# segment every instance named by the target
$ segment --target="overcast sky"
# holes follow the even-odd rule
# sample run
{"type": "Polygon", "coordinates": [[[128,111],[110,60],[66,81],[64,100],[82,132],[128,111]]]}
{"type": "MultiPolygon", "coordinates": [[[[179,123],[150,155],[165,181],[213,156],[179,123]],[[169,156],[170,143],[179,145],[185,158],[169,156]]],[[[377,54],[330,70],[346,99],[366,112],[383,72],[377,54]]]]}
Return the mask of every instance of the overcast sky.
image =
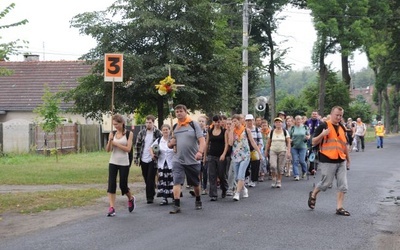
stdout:
{"type": "MultiPolygon", "coordinates": [[[[2,43],[18,39],[29,41],[29,48],[23,51],[39,55],[41,60],[75,60],[90,49],[96,46],[95,40],[87,36],[79,35],[78,30],[70,27],[69,23],[73,16],[77,14],[89,11],[103,10],[114,2],[114,0],[6,0],[2,0],[0,7],[2,10],[11,3],[16,3],[15,8],[4,18],[0,19],[0,26],[26,19],[30,22],[26,25],[19,27],[2,30],[0,34],[2,43]]],[[[286,58],[286,63],[293,64],[293,69],[300,70],[305,67],[311,66],[311,55],[312,47],[316,37],[311,18],[307,11],[293,9],[289,9],[280,14],[286,16],[286,20],[281,23],[279,27],[278,33],[274,38],[280,41],[289,40],[281,46],[290,47],[290,51],[286,58]]],[[[355,53],[355,57],[351,62],[352,70],[358,71],[362,68],[367,67],[367,60],[364,54],[355,53]]],[[[340,70],[340,55],[333,55],[328,57],[327,62],[332,62],[333,67],[340,70]]],[[[13,56],[10,60],[17,61],[23,61],[23,55],[18,56],[13,56]]]]}

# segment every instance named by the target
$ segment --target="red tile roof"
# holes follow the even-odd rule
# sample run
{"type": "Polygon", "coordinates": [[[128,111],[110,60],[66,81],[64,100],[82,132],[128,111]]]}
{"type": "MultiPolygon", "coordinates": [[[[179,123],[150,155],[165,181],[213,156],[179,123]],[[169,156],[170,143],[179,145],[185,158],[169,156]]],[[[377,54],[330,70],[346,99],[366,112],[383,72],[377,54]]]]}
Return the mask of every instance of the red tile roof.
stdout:
{"type": "MultiPolygon", "coordinates": [[[[42,98],[44,91],[44,85],[47,84],[52,92],[66,91],[75,88],[78,84],[78,78],[89,75],[92,66],[87,64],[83,61],[35,61],[9,62],[0,61],[0,68],[5,68],[13,71],[12,76],[0,76],[0,111],[33,111],[39,105],[43,103],[42,98]]],[[[61,103],[61,108],[65,109],[71,106],[71,103],[61,103]]]]}

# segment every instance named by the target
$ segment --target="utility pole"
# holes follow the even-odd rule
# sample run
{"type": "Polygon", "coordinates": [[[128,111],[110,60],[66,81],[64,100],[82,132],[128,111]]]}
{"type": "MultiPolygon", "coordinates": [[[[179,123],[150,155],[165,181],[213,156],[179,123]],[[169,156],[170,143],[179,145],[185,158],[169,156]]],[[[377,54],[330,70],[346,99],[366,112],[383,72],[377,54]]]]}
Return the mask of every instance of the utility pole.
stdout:
{"type": "Polygon", "coordinates": [[[242,77],[242,114],[244,115],[248,114],[248,45],[249,33],[248,35],[249,29],[249,17],[248,4],[248,0],[244,0],[243,9],[243,45],[242,58],[243,66],[245,69],[244,73],[242,77]]]}

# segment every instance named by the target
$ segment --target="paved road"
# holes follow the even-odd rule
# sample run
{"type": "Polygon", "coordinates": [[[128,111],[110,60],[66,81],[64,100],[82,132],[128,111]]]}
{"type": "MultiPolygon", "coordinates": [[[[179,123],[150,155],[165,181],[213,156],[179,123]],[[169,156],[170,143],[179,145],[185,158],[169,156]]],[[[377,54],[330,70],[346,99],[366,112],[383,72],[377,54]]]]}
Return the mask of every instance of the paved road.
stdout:
{"type": "Polygon", "coordinates": [[[318,196],[316,208],[313,212],[307,206],[308,193],[317,179],[312,178],[296,182],[289,178],[284,177],[282,189],[270,189],[270,181],[261,183],[255,188],[249,190],[249,198],[234,203],[230,198],[211,202],[203,195],[203,210],[199,211],[194,210],[194,199],[186,195],[182,200],[182,214],[168,215],[169,207],[161,207],[156,204],[148,205],[142,201],[138,201],[137,208],[131,215],[126,209],[117,211],[117,216],[113,218],[104,217],[107,205],[98,215],[72,223],[68,223],[49,229],[5,240],[0,243],[0,250],[14,249],[122,249],[152,249],[321,249],[400,249],[400,246],[388,244],[386,236],[400,237],[399,214],[400,206],[396,206],[392,197],[400,196],[400,175],[398,169],[400,158],[400,137],[393,137],[385,140],[385,149],[377,149],[372,143],[368,144],[365,152],[352,153],[352,167],[348,174],[349,190],[344,206],[352,213],[350,217],[339,216],[335,214],[335,187],[318,196]]]}

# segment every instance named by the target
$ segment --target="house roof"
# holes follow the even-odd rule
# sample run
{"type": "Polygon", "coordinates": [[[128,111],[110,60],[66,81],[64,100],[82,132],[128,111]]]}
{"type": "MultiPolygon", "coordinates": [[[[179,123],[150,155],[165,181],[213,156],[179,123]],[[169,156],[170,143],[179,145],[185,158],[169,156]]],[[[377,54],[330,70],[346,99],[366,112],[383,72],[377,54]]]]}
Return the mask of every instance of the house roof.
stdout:
{"type": "MultiPolygon", "coordinates": [[[[47,84],[52,92],[67,91],[78,86],[78,78],[89,75],[92,66],[82,61],[33,61],[11,62],[0,61],[0,68],[12,70],[13,74],[9,76],[0,76],[0,111],[32,111],[38,106],[43,103],[42,98],[44,91],[44,85],[47,84]]],[[[60,108],[65,109],[72,106],[72,104],[62,102],[60,108]]]]}

